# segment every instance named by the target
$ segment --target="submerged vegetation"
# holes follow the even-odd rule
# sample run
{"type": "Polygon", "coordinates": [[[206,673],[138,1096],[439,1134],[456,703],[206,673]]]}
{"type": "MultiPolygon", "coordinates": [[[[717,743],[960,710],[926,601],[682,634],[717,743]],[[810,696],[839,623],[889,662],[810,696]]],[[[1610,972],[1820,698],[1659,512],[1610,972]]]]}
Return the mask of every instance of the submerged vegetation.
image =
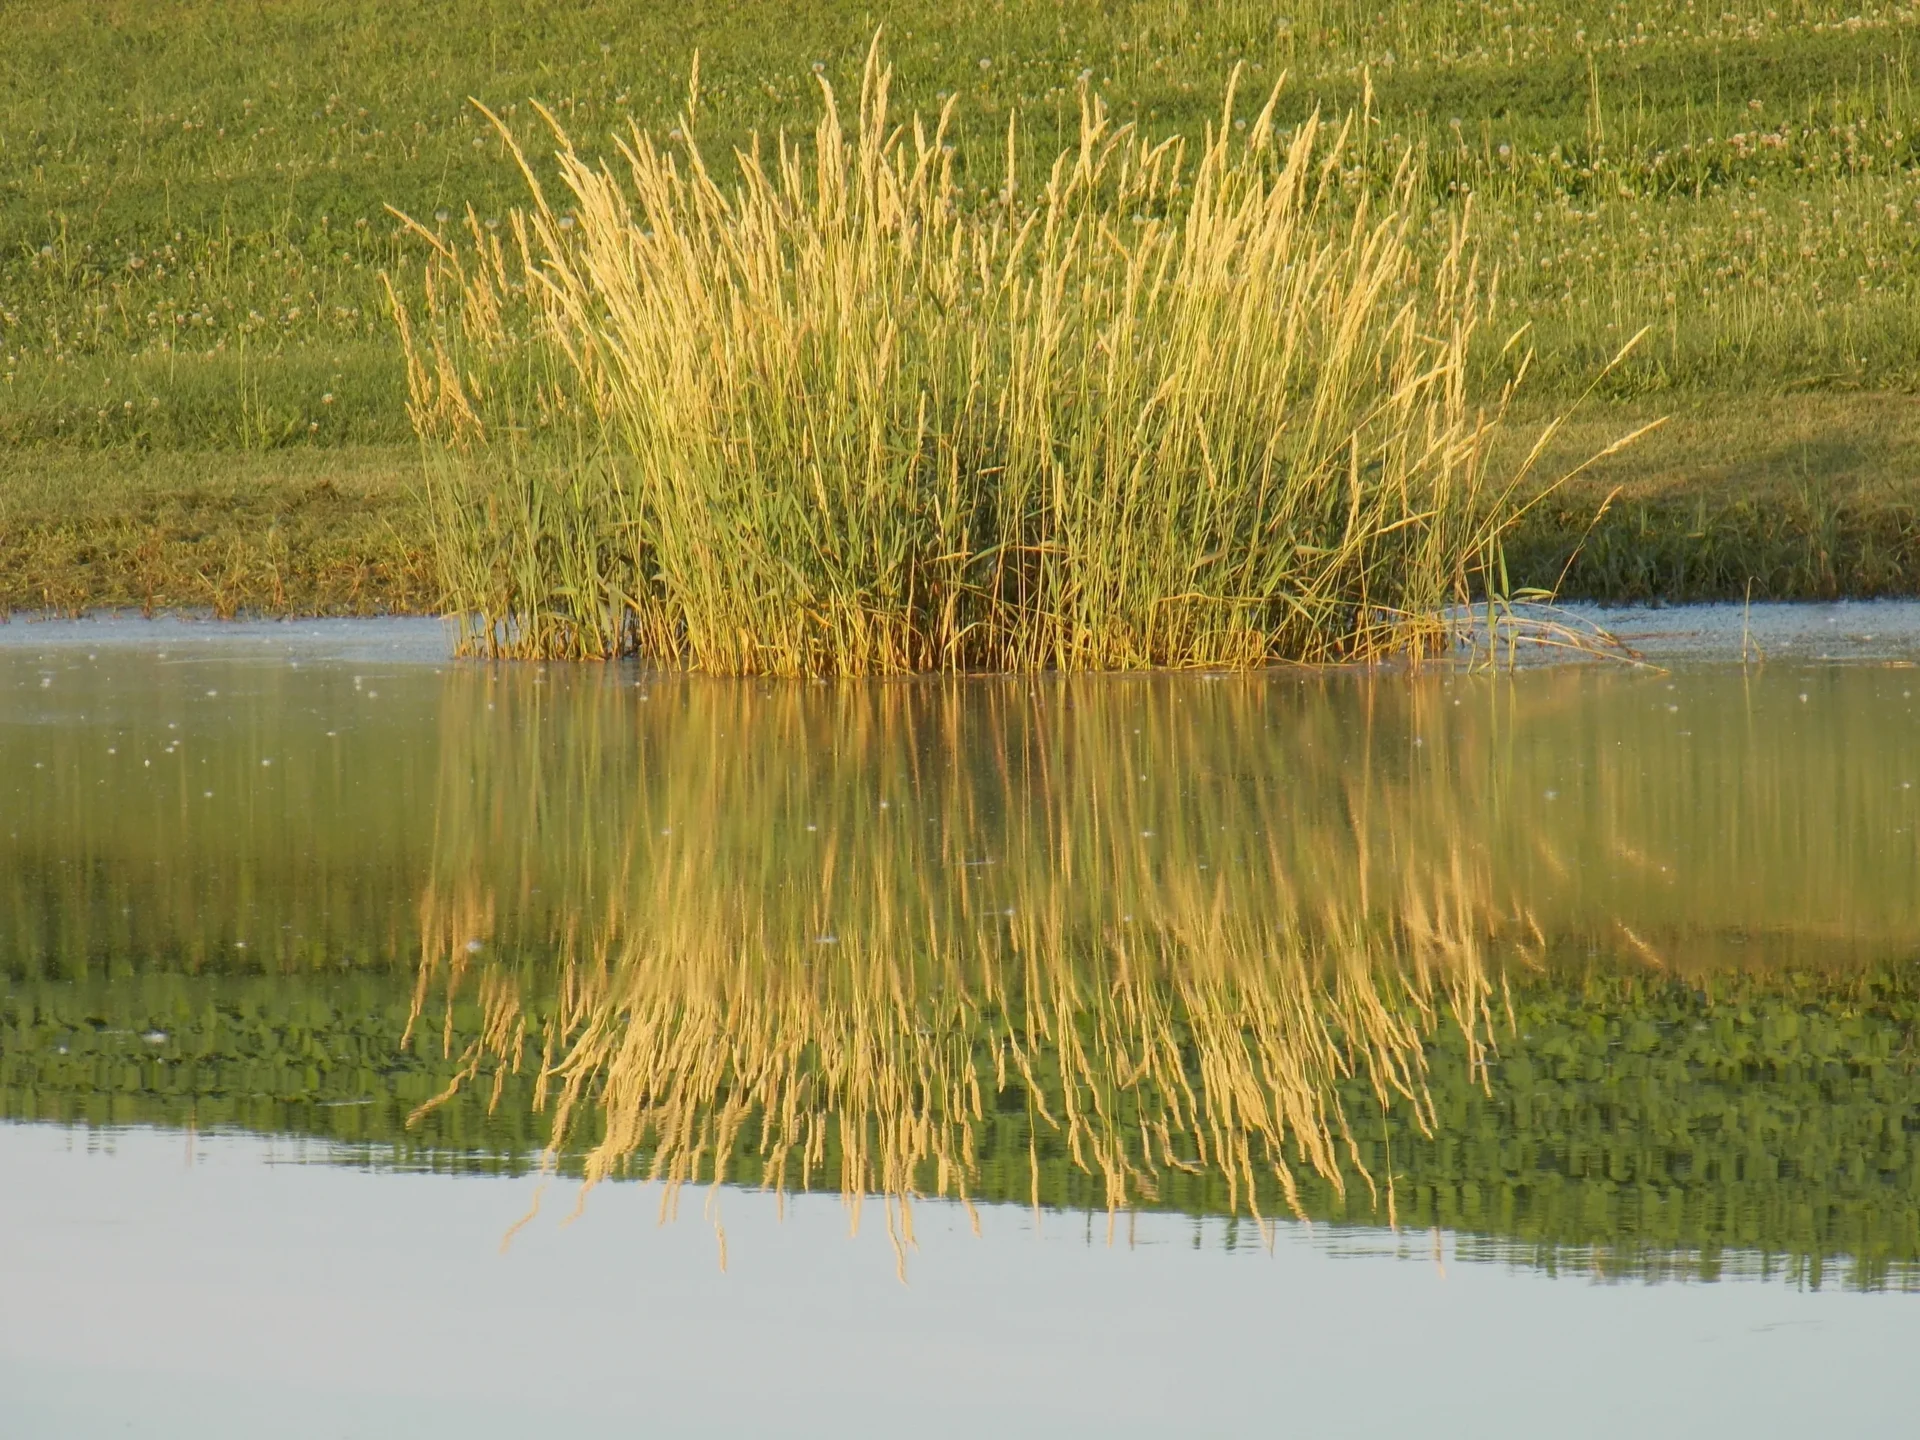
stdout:
{"type": "Polygon", "coordinates": [[[1499,543],[1528,476],[1489,477],[1486,452],[1501,415],[1468,404],[1467,361],[1488,302],[1464,222],[1424,266],[1411,243],[1413,156],[1399,155],[1379,203],[1340,197],[1359,119],[1276,130],[1277,90],[1236,135],[1234,88],[1190,167],[1179,139],[1154,144],[1082,87],[1079,134],[1028,199],[1019,123],[1009,120],[999,197],[971,204],[951,137],[953,101],[936,118],[895,119],[876,38],[849,135],[829,85],[811,147],[751,139],[732,186],[714,177],[693,136],[699,81],[669,150],[636,127],[617,143],[619,171],[583,160],[553,118],[565,199],[551,201],[528,165],[534,209],[514,212],[506,245],[469,211],[470,248],[436,238],[421,320],[396,298],[416,425],[435,451],[430,496],[447,601],[486,654],[599,657],[625,652],[714,672],[798,674],[1256,665],[1270,659],[1347,659],[1434,645],[1439,612],[1498,584],[1499,543]]]}

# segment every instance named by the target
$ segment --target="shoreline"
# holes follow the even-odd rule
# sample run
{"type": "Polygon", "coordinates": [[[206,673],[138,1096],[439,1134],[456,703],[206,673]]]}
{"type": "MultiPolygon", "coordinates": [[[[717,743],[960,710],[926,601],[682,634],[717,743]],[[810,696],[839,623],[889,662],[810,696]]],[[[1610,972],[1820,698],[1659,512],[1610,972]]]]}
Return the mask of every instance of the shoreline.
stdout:
{"type": "MultiPolygon", "coordinates": [[[[1738,664],[1864,665],[1896,669],[1920,668],[1920,597],[1879,597],[1805,601],[1707,602],[1610,605],[1591,603],[1512,607],[1519,620],[1567,620],[1623,646],[1632,657],[1657,667],[1738,664]]],[[[468,658],[478,663],[507,663],[453,656],[451,616],[400,612],[346,616],[219,615],[210,609],[155,611],[102,608],[78,614],[18,611],[0,618],[0,654],[37,649],[145,647],[157,643],[232,654],[254,644],[305,659],[440,664],[468,658]]],[[[1240,672],[1165,669],[1109,672],[1045,672],[1058,678],[1085,679],[1101,673],[1129,677],[1388,672],[1412,667],[1394,661],[1384,665],[1303,666],[1279,663],[1240,672]]],[[[1520,669],[1588,662],[1608,663],[1611,657],[1601,647],[1563,659],[1522,643],[1520,669]]],[[[576,664],[588,670],[615,663],[666,676],[695,675],[698,671],[652,670],[635,656],[613,661],[532,661],[532,665],[576,664]]],[[[1002,671],[886,677],[889,681],[923,678],[993,679],[1002,671]]],[[[1440,660],[1435,668],[1447,669],[1456,662],[1440,660]]]]}

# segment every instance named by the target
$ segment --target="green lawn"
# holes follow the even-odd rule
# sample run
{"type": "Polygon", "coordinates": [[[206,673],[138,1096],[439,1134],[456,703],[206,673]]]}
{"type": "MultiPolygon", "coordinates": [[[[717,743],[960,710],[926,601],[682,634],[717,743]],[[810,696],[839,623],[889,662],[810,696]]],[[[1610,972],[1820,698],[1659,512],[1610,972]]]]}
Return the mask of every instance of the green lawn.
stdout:
{"type": "Polygon", "coordinates": [[[1389,6],[1058,0],[991,5],[771,3],[645,5],[599,0],[432,0],[401,7],[356,0],[5,1],[0,13],[0,312],[0,607],[148,602],[336,609],[430,603],[402,373],[378,277],[418,285],[422,257],[386,209],[501,220],[524,187],[470,96],[535,138],[538,99],[590,150],[629,121],[663,130],[674,124],[697,49],[708,154],[752,130],[806,129],[819,102],[816,74],[850,87],[874,28],[883,25],[902,106],[930,108],[957,94],[963,155],[990,156],[1013,115],[1045,154],[1074,130],[1080,76],[1153,134],[1195,133],[1218,117],[1227,73],[1244,62],[1241,119],[1285,71],[1284,115],[1364,106],[1376,154],[1414,144],[1433,238],[1470,206],[1485,265],[1500,272],[1499,331],[1531,325],[1527,413],[1546,415],[1572,401],[1628,334],[1652,327],[1572,432],[1596,445],[1651,415],[1672,414],[1669,428],[1536,517],[1513,554],[1528,579],[1552,578],[1604,494],[1628,487],[1570,574],[1570,588],[1605,594],[1781,593],[1920,587],[1920,435],[1905,399],[1920,371],[1920,103],[1912,78],[1920,9],[1836,3],[1459,4],[1420,0],[1389,6]]]}

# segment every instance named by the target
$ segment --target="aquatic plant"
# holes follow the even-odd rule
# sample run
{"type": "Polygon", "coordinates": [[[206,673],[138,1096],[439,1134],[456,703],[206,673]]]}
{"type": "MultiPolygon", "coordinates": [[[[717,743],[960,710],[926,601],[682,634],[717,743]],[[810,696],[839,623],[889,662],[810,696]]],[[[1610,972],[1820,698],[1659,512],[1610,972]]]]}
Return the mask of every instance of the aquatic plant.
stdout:
{"type": "Polygon", "coordinates": [[[1518,515],[1531,460],[1496,481],[1485,456],[1505,403],[1469,405],[1466,358],[1489,304],[1463,213],[1437,255],[1418,258],[1411,152],[1370,193],[1342,194],[1343,172],[1376,161],[1354,138],[1362,118],[1279,127],[1274,95],[1236,132],[1234,85],[1190,166],[1182,140],[1154,143],[1082,87],[1078,144],[1057,155],[1036,194],[1023,193],[1020,125],[1010,118],[997,193],[980,193],[950,138],[955,108],[898,122],[876,38],[850,134],[828,83],[812,145],[751,140],[730,188],[715,177],[695,140],[698,70],[676,141],[633,129],[618,143],[620,170],[587,161],[551,113],[563,199],[554,199],[522,156],[532,202],[502,236],[470,213],[463,247],[417,225],[436,253],[420,317],[394,293],[415,423],[431,450],[429,490],[448,605],[469,620],[468,645],[491,655],[602,656],[634,650],[660,663],[726,673],[808,674],[1256,665],[1273,659],[1343,660],[1436,646],[1442,608],[1498,585],[1499,537],[1518,515]]]}

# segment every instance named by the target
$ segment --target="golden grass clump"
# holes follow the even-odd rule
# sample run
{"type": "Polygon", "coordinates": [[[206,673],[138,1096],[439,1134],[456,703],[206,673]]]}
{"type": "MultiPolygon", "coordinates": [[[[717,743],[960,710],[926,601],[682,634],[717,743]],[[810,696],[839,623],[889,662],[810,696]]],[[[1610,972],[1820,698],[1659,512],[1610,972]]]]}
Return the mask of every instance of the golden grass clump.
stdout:
{"type": "Polygon", "coordinates": [[[1488,301],[1463,214],[1436,255],[1415,255],[1413,165],[1352,188],[1342,174],[1363,160],[1355,121],[1276,126],[1273,99],[1238,131],[1233,90],[1194,157],[1178,139],[1156,144],[1082,92],[1079,142],[1057,156],[1037,194],[1022,193],[1021,132],[1011,118],[991,186],[954,143],[955,109],[896,121],[876,40],[850,132],[827,83],[812,144],[754,139],[723,182],[694,141],[698,71],[678,137],[664,143],[635,127],[614,145],[618,163],[590,163],[557,124],[557,190],[522,156],[531,199],[502,232],[469,217],[470,243],[437,247],[419,306],[393,300],[409,363],[411,415],[427,446],[437,552],[450,607],[468,619],[468,646],[490,654],[593,657],[627,653],[708,672],[798,674],[1217,666],[1365,658],[1437,644],[1439,611],[1489,586],[1520,481],[1491,482],[1484,457],[1505,396],[1489,416],[1468,404],[1465,361],[1488,301]]]}

